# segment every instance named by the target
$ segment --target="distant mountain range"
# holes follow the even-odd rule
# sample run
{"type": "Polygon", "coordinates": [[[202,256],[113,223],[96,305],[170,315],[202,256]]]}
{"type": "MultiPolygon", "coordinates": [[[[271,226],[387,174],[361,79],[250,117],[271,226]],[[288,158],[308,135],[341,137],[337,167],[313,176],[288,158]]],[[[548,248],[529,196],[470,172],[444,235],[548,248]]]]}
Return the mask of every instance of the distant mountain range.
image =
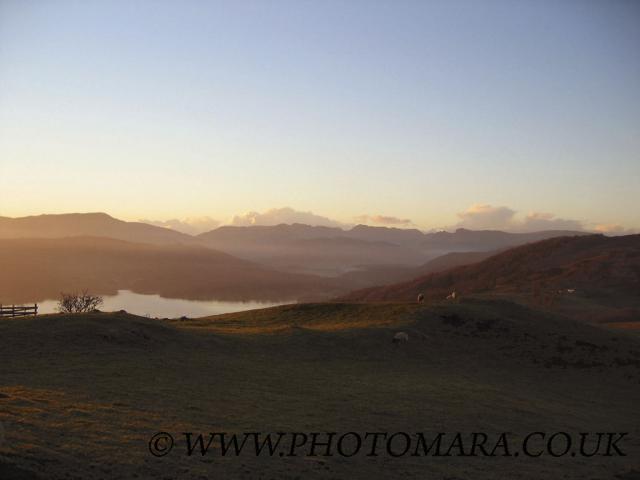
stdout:
{"type": "Polygon", "coordinates": [[[385,267],[389,272],[416,268],[434,258],[452,252],[486,252],[558,236],[586,234],[584,232],[548,231],[529,233],[510,233],[498,231],[474,231],[459,229],[454,232],[424,233],[418,230],[358,225],[348,230],[336,228],[298,224],[287,225],[238,227],[224,226],[196,236],[192,236],[169,229],[138,222],[127,222],[116,219],[104,213],[45,215],[17,218],[0,217],[0,238],[59,238],[79,236],[94,236],[155,245],[198,245],[217,250],[282,271],[335,277],[359,270],[361,279],[379,267],[385,267]]]}
{"type": "MultiPolygon", "coordinates": [[[[429,274],[482,261],[503,249],[544,238],[568,234],[583,235],[583,232],[543,232],[517,234],[495,231],[472,231],[460,229],[455,232],[423,233],[414,229],[357,226],[349,230],[298,224],[288,225],[240,227],[224,226],[195,237],[146,223],[121,221],[103,213],[86,214],[45,215],[20,218],[0,217],[0,302],[28,302],[57,297],[60,291],[87,288],[101,294],[115,293],[118,289],[128,289],[141,293],[158,293],[172,298],[236,300],[320,300],[342,295],[354,290],[406,281],[429,274]]],[[[412,293],[399,295],[392,293],[389,298],[410,298],[412,293]]],[[[386,293],[371,293],[372,298],[387,298],[386,293]]],[[[473,279],[485,278],[478,272],[473,279]]]]}
{"type": "Polygon", "coordinates": [[[257,245],[290,243],[299,240],[344,238],[382,245],[403,247],[423,254],[445,251],[489,251],[560,236],[588,235],[588,232],[553,230],[525,233],[512,233],[490,230],[473,231],[461,228],[452,233],[446,232],[424,233],[418,230],[358,225],[349,230],[337,228],[311,226],[299,224],[283,225],[273,226],[258,226],[240,227],[224,226],[198,236],[202,241],[217,248],[252,248],[257,245]]]}
{"type": "Polygon", "coordinates": [[[426,234],[422,247],[432,252],[438,252],[442,254],[454,251],[458,252],[473,251],[487,251],[501,249],[561,236],[578,236],[589,235],[589,232],[561,230],[550,230],[522,233],[514,233],[492,230],[484,230],[476,231],[460,228],[452,233],[444,231],[426,234]]]}
{"type": "Polygon", "coordinates": [[[311,226],[299,224],[283,225],[274,226],[224,227],[202,234],[197,237],[202,243],[212,248],[227,252],[242,258],[250,259],[281,270],[335,276],[360,268],[364,265],[394,265],[411,266],[420,264],[430,257],[428,253],[419,249],[419,245],[414,242],[408,243],[400,229],[388,229],[387,235],[381,235],[379,229],[373,229],[368,236],[366,231],[369,227],[359,226],[347,231],[337,228],[311,226]]]}
{"type": "Polygon", "coordinates": [[[116,219],[104,213],[87,213],[85,214],[74,214],[42,215],[16,218],[0,217],[0,239],[19,238],[58,238],[78,236],[91,236],[104,237],[133,242],[156,244],[191,244],[196,243],[193,237],[173,230],[138,222],[127,222],[116,219]]]}

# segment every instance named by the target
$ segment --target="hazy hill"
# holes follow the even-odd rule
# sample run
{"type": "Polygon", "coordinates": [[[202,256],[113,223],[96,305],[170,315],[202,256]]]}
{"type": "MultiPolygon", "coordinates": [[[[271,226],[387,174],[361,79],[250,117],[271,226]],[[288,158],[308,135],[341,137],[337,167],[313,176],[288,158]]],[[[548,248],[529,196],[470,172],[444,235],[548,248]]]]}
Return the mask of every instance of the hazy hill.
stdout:
{"type": "Polygon", "coordinates": [[[496,251],[479,251],[477,252],[454,252],[439,256],[417,267],[389,266],[368,266],[361,269],[343,274],[340,278],[344,281],[347,286],[353,286],[353,288],[364,288],[374,286],[387,285],[413,279],[419,276],[437,272],[460,266],[478,262],[496,254],[496,251]]]}
{"type": "Polygon", "coordinates": [[[83,214],[71,213],[73,214],[43,215],[16,218],[0,217],[0,239],[17,238],[56,238],[76,236],[95,236],[111,238],[134,242],[160,244],[195,243],[193,237],[166,228],[154,226],[138,222],[126,222],[112,217],[104,213],[87,213],[83,214]]]}
{"type": "Polygon", "coordinates": [[[389,227],[376,227],[365,225],[357,225],[345,233],[350,238],[369,241],[379,241],[391,243],[402,246],[413,247],[418,247],[425,237],[423,233],[416,229],[405,229],[389,227]]]}
{"type": "Polygon", "coordinates": [[[199,237],[209,242],[224,241],[286,241],[306,239],[331,238],[341,237],[370,242],[383,242],[398,245],[418,245],[424,238],[424,234],[416,229],[404,229],[384,227],[375,227],[364,225],[358,225],[348,230],[335,227],[313,226],[301,224],[281,224],[273,226],[251,226],[247,227],[223,226],[211,231],[199,235],[199,237]]]}
{"type": "MultiPolygon", "coordinates": [[[[136,243],[101,237],[70,237],[55,239],[0,239],[0,303],[29,303],[58,297],[60,291],[76,291],[86,288],[95,293],[114,294],[119,290],[126,289],[141,293],[157,293],[167,297],[193,299],[244,300],[281,300],[325,299],[367,286],[411,278],[428,268],[431,262],[416,269],[409,267],[384,267],[369,269],[333,278],[279,271],[202,246],[192,245],[160,245],[136,243]]],[[[327,258],[326,250],[338,244],[340,257],[335,250],[328,253],[333,256],[336,269],[361,256],[362,243],[371,253],[375,247],[385,252],[389,245],[344,238],[299,240],[291,243],[287,254],[281,252],[281,265],[291,265],[291,261],[324,263],[327,258]]],[[[437,259],[433,261],[433,268],[442,268],[453,261],[472,261],[467,254],[452,254],[445,260],[437,259]]]]}
{"type": "Polygon", "coordinates": [[[436,253],[442,251],[480,251],[493,250],[538,241],[544,239],[562,236],[586,235],[586,232],[553,230],[527,233],[513,233],[489,230],[474,231],[461,228],[453,232],[424,233],[416,229],[406,229],[358,225],[348,230],[337,228],[313,226],[298,224],[287,225],[283,224],[274,226],[256,226],[244,227],[224,226],[197,236],[208,244],[219,247],[235,243],[240,249],[240,245],[253,246],[264,242],[277,243],[305,239],[348,238],[368,242],[381,242],[410,248],[425,252],[436,253]]]}
{"type": "Polygon", "coordinates": [[[453,232],[424,233],[416,229],[406,229],[358,225],[349,230],[332,227],[314,226],[301,224],[239,227],[233,226],[223,226],[195,237],[169,229],[140,222],[129,222],[116,219],[105,213],[72,213],[68,214],[49,214],[16,218],[0,217],[0,238],[56,238],[72,236],[99,236],[146,243],[192,243],[198,239],[216,248],[221,246],[241,248],[242,246],[254,248],[258,245],[287,243],[292,241],[310,239],[348,238],[365,242],[377,242],[435,252],[442,250],[453,251],[473,251],[497,249],[559,236],[582,235],[586,232],[548,231],[528,233],[513,233],[486,230],[474,231],[460,228],[453,232]]]}
{"type": "Polygon", "coordinates": [[[469,251],[486,251],[495,250],[562,236],[569,236],[588,235],[588,232],[554,230],[524,233],[514,233],[491,230],[480,230],[476,231],[460,228],[453,232],[447,232],[445,231],[425,234],[422,247],[428,250],[436,252],[469,251]]]}
{"type": "Polygon", "coordinates": [[[354,292],[344,298],[350,300],[367,301],[414,300],[418,293],[423,293],[429,298],[442,298],[454,289],[461,294],[476,293],[525,293],[533,295],[552,292],[558,289],[576,289],[580,295],[610,294],[640,296],[640,235],[613,237],[592,235],[584,236],[555,238],[510,249],[477,263],[419,277],[407,282],[354,292]]]}
{"type": "Polygon", "coordinates": [[[269,226],[256,225],[254,226],[222,226],[210,231],[201,234],[197,237],[213,245],[216,242],[236,242],[252,244],[263,242],[276,242],[315,238],[332,238],[344,235],[344,230],[336,227],[314,226],[302,224],[279,224],[281,225],[269,226]]]}
{"type": "MultiPolygon", "coordinates": [[[[60,238],[78,236],[95,236],[117,239],[136,243],[202,245],[282,271],[330,276],[337,276],[354,271],[359,271],[353,278],[358,280],[354,287],[371,285],[379,280],[384,269],[391,275],[384,282],[398,281],[409,278],[400,272],[417,267],[438,256],[452,252],[489,251],[565,234],[561,231],[553,231],[519,234],[496,231],[473,231],[462,229],[452,232],[423,233],[418,230],[358,225],[348,230],[337,228],[297,224],[287,225],[238,227],[224,226],[194,237],[165,228],[138,222],[127,222],[116,219],[104,213],[44,215],[18,218],[0,217],[0,239],[19,238],[60,238]]],[[[416,276],[421,272],[408,273],[416,276]]]]}
{"type": "Polygon", "coordinates": [[[201,234],[197,238],[210,247],[283,270],[333,276],[346,273],[363,285],[371,285],[372,281],[382,278],[386,272],[389,276],[385,281],[405,279],[430,271],[429,269],[411,272],[410,269],[415,268],[436,257],[452,252],[486,252],[537,241],[543,239],[567,235],[582,235],[582,232],[549,231],[529,233],[511,233],[496,231],[474,231],[459,229],[454,232],[439,232],[425,234],[415,229],[404,229],[358,225],[349,230],[295,224],[289,225],[238,227],[223,227],[201,234]]]}
{"type": "Polygon", "coordinates": [[[96,293],[109,294],[121,289],[127,289],[140,293],[157,293],[169,297],[191,299],[248,300],[291,300],[311,295],[325,295],[339,292],[330,279],[273,271],[259,265],[204,247],[192,246],[139,244],[98,237],[75,237],[60,239],[0,239],[0,303],[27,302],[57,297],[60,291],[77,290],[87,288],[96,293]]]}
{"type": "Polygon", "coordinates": [[[497,251],[472,251],[470,252],[451,252],[437,257],[414,269],[415,276],[438,272],[459,266],[472,264],[486,259],[498,253],[497,251]]]}
{"type": "Polygon", "coordinates": [[[347,231],[337,228],[308,226],[299,224],[287,225],[282,224],[277,226],[221,227],[197,237],[203,244],[239,257],[262,263],[271,267],[294,272],[307,272],[324,275],[337,275],[364,265],[398,265],[411,266],[421,264],[429,256],[424,252],[388,241],[395,233],[389,236],[381,235],[377,229],[375,235],[362,235],[363,228],[347,231]]]}

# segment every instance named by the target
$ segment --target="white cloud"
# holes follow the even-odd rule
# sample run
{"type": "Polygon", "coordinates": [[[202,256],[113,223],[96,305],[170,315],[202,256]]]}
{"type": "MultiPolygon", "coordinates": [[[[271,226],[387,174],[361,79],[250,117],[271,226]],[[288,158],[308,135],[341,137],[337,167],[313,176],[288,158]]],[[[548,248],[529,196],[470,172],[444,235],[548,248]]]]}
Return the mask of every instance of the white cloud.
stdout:
{"type": "Polygon", "coordinates": [[[566,230],[579,231],[584,229],[584,225],[581,221],[568,219],[556,218],[553,214],[549,213],[533,212],[526,216],[520,228],[525,231],[559,230],[566,230]]]}
{"type": "Polygon", "coordinates": [[[599,224],[594,227],[594,231],[601,233],[612,236],[623,235],[636,234],[640,231],[636,229],[626,228],[621,225],[617,224],[599,224]]]}
{"type": "Polygon", "coordinates": [[[191,235],[195,235],[212,230],[221,225],[221,222],[207,216],[202,217],[191,217],[184,219],[172,219],[164,221],[144,220],[140,220],[141,222],[174,230],[191,235]]]}
{"type": "Polygon", "coordinates": [[[298,211],[288,207],[282,208],[274,208],[262,213],[256,212],[249,212],[242,215],[237,215],[232,218],[231,225],[240,226],[261,225],[266,226],[271,225],[299,223],[316,226],[342,227],[346,226],[340,222],[309,212],[298,211]]]}
{"type": "Polygon", "coordinates": [[[388,226],[410,226],[415,224],[409,219],[405,219],[392,216],[378,215],[365,215],[356,216],[355,219],[358,223],[367,224],[381,225],[388,226]]]}
{"type": "Polygon", "coordinates": [[[580,231],[585,229],[583,222],[577,220],[558,218],[552,213],[534,212],[530,213],[523,218],[518,218],[516,211],[506,206],[494,206],[486,204],[476,204],[457,214],[461,221],[454,227],[476,230],[497,230],[521,232],[528,232],[548,230],[565,230],[580,231]]]}
{"type": "Polygon", "coordinates": [[[483,204],[474,204],[465,211],[457,214],[461,221],[456,226],[460,228],[466,228],[474,230],[491,229],[508,229],[512,227],[514,223],[514,216],[516,212],[508,207],[502,206],[495,207],[491,205],[483,204]]]}

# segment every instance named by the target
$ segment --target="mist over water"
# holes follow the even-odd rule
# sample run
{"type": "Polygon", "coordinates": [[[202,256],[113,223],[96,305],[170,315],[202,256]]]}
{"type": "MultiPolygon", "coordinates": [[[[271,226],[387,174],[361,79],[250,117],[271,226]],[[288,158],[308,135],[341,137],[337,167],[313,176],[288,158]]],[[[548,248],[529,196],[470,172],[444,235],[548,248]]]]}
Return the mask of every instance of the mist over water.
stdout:
{"type": "MultiPolygon", "coordinates": [[[[254,301],[219,301],[215,300],[203,301],[164,298],[156,294],[140,294],[125,290],[119,290],[116,295],[103,296],[104,302],[99,310],[106,311],[112,311],[125,310],[129,313],[145,316],[164,318],[174,318],[183,316],[192,317],[199,317],[268,307],[291,303],[295,301],[283,301],[278,303],[254,301]]],[[[38,303],[38,314],[57,313],[58,300],[46,300],[38,303]]]]}

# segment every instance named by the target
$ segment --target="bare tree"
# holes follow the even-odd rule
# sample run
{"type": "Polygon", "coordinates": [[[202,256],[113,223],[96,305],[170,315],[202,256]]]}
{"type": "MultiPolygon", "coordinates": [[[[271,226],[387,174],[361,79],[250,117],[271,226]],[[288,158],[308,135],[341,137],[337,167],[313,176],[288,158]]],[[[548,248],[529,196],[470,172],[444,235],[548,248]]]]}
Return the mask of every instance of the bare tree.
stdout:
{"type": "Polygon", "coordinates": [[[81,294],[75,293],[61,293],[58,305],[58,311],[61,313],[84,313],[93,311],[99,306],[103,304],[103,298],[99,296],[89,294],[87,290],[83,290],[81,294]]]}

